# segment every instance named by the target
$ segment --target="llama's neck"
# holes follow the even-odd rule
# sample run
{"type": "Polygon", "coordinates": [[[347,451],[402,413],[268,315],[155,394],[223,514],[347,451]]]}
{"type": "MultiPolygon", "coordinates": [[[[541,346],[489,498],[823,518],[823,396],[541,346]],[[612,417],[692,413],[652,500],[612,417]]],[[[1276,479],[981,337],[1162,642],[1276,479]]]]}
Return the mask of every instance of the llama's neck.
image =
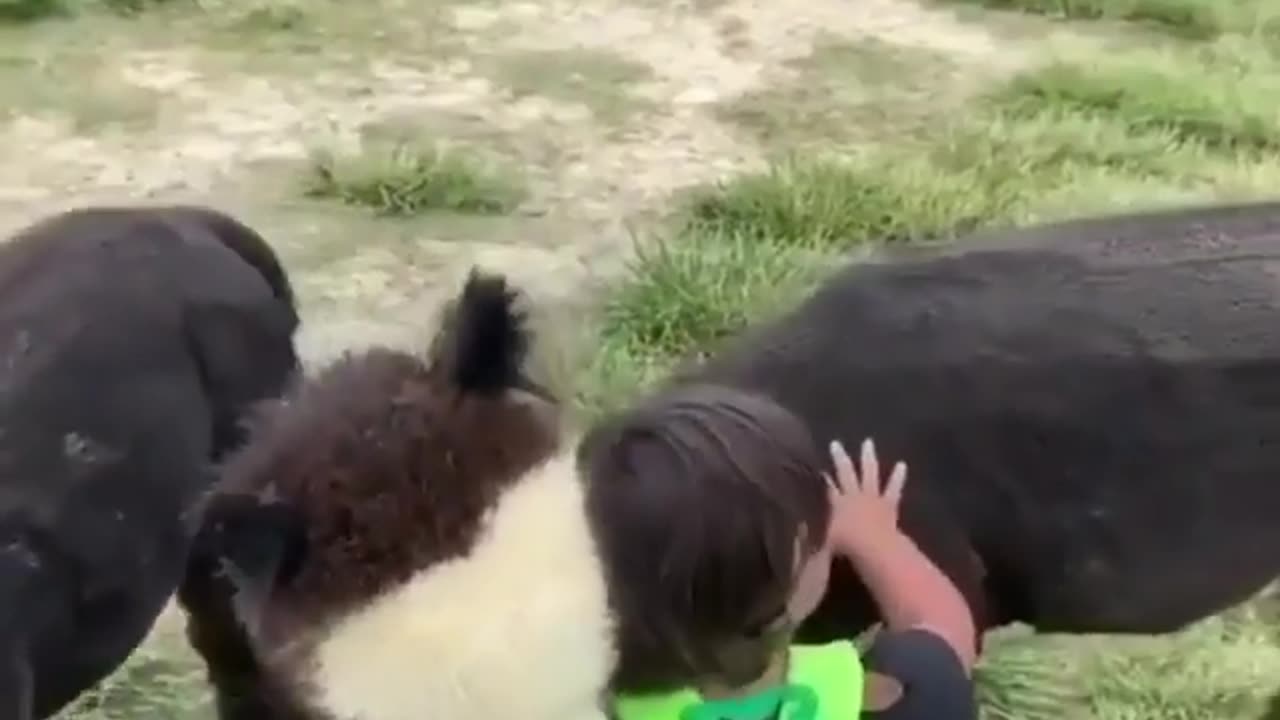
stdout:
{"type": "Polygon", "coordinates": [[[339,717],[360,720],[492,720],[497,717],[536,720],[604,720],[600,704],[616,658],[604,576],[584,513],[582,491],[572,453],[562,453],[532,471],[505,493],[486,521],[488,527],[469,556],[428,569],[340,621],[316,648],[310,681],[316,691],[312,702],[339,717]]]}

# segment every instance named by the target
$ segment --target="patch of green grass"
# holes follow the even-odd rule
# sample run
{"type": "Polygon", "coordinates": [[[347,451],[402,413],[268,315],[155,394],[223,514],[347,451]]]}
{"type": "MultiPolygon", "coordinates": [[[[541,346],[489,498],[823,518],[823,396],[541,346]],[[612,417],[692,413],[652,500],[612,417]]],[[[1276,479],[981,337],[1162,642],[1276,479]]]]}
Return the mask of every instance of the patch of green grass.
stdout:
{"type": "Polygon", "coordinates": [[[1017,638],[992,642],[975,675],[986,720],[1056,720],[1062,717],[1083,720],[1199,720],[1203,718],[1259,719],[1272,694],[1280,691],[1280,647],[1265,616],[1265,600],[1257,600],[1201,621],[1178,633],[1159,636],[1042,636],[1027,634],[1017,638]]]}
{"type": "Polygon", "coordinates": [[[1280,63],[1270,56],[1256,51],[1243,53],[1233,44],[1206,47],[1195,54],[1145,51],[1105,59],[1057,61],[1017,77],[998,99],[1014,113],[1041,114],[1047,109],[1074,110],[1087,115],[1106,117],[1136,131],[1155,131],[1187,143],[1200,143],[1213,149],[1273,152],[1280,148],[1280,63]]]}
{"type": "Polygon", "coordinates": [[[749,319],[806,285],[820,265],[814,262],[813,250],[794,243],[776,243],[743,234],[731,234],[712,228],[685,228],[684,236],[639,247],[630,268],[633,279],[605,304],[605,341],[620,344],[630,353],[662,357],[675,356],[693,347],[704,346],[741,329],[749,319]]]}
{"type": "Polygon", "coordinates": [[[1183,55],[1141,51],[1092,62],[1063,60],[1023,73],[960,111],[956,121],[933,119],[930,127],[888,147],[873,147],[841,158],[786,160],[763,174],[740,177],[694,195],[685,205],[689,217],[737,233],[773,239],[806,238],[844,248],[869,243],[946,239],[986,226],[1027,222],[1100,209],[1112,187],[1141,205],[1161,205],[1167,200],[1220,196],[1227,186],[1237,198],[1272,192],[1280,165],[1273,160],[1280,144],[1280,63],[1252,45],[1225,40],[1183,55]],[[1073,210],[1070,201],[1087,195],[1095,199],[1073,210]]]}
{"type": "Polygon", "coordinates": [[[979,228],[1020,223],[1080,213],[1082,188],[1099,193],[1099,206],[1118,205],[1113,187],[1135,187],[1135,205],[1157,205],[1197,194],[1225,169],[1202,143],[1184,140],[1171,131],[1144,130],[1072,108],[1046,107],[1036,111],[991,106],[963,122],[891,148],[879,148],[847,158],[818,159],[795,157],[758,174],[749,174],[689,194],[677,215],[678,231],[670,240],[641,253],[605,308],[602,335],[602,372],[612,377],[652,378],[676,359],[707,348],[716,340],[745,326],[761,310],[784,306],[815,278],[810,269],[845,262],[840,254],[895,243],[946,240],[979,228]]]}
{"type": "Polygon", "coordinates": [[[591,410],[616,407],[681,360],[697,359],[690,353],[707,348],[814,285],[829,267],[829,259],[816,242],[774,242],[712,226],[687,225],[670,237],[638,244],[626,272],[627,278],[605,302],[597,352],[578,402],[591,410]]]}
{"type": "Polygon", "coordinates": [[[742,177],[693,195],[687,205],[692,222],[717,228],[722,232],[773,242],[816,241],[831,247],[856,247],[870,243],[925,239],[973,228],[1013,215],[1020,199],[1015,185],[980,167],[942,175],[931,159],[911,159],[905,164],[893,164],[880,156],[849,161],[793,159],[773,167],[765,174],[742,177]]]}
{"type": "Polygon", "coordinates": [[[366,141],[360,154],[341,154],[326,150],[315,150],[304,184],[304,193],[307,197],[336,199],[349,205],[367,207],[380,214],[392,216],[410,216],[436,211],[491,215],[509,213],[525,198],[525,190],[514,170],[483,161],[478,156],[460,149],[450,149],[437,144],[405,141],[385,142],[366,141]]]}
{"type": "Polygon", "coordinates": [[[1060,639],[1032,634],[1025,634],[1011,639],[997,638],[993,632],[973,673],[983,720],[1086,720],[1080,710],[1088,704],[1087,674],[1090,658],[1080,647],[1080,638],[1060,639]]]}
{"type": "Polygon", "coordinates": [[[1069,188],[1133,178],[1158,178],[1170,185],[1195,182],[1219,166],[1203,162],[1205,149],[1166,132],[1138,132],[1124,125],[1072,111],[1048,110],[1018,117],[996,112],[959,127],[941,129],[927,140],[869,152],[846,159],[792,159],[774,166],[767,173],[741,177],[694,194],[686,204],[688,215],[696,221],[750,236],[783,240],[803,237],[841,248],[873,244],[947,239],[979,228],[1023,222],[1046,217],[1039,200],[1069,188]]]}
{"type": "Polygon", "coordinates": [[[651,103],[628,91],[637,84],[652,78],[653,68],[608,51],[584,48],[515,51],[492,56],[482,63],[497,82],[507,87],[518,97],[539,95],[563,102],[585,104],[599,119],[616,124],[651,107],[651,103]]]}
{"type": "Polygon", "coordinates": [[[944,0],[948,2],[980,6],[994,9],[1013,10],[1070,19],[1099,20],[1108,19],[1150,23],[1182,37],[1206,39],[1229,33],[1259,33],[1275,35],[1280,32],[1280,9],[1267,0],[944,0]]]}
{"type": "Polygon", "coordinates": [[[607,302],[601,329],[602,355],[592,382],[618,388],[629,378],[643,381],[665,372],[675,360],[710,348],[717,340],[744,327],[761,312],[787,306],[821,275],[821,270],[847,261],[849,251],[865,252],[889,243],[941,241],[975,229],[1080,213],[1082,188],[1099,193],[1099,206],[1118,205],[1113,189],[1127,183],[1139,188],[1134,205],[1157,205],[1192,196],[1219,171],[1204,148],[1166,133],[1134,131],[1123,124],[1069,110],[1030,115],[993,113],[920,141],[844,159],[793,158],[759,174],[751,174],[690,193],[677,215],[677,232],[665,241],[643,248],[607,302]]]}
{"type": "Polygon", "coordinates": [[[177,638],[157,638],[153,636],[134,653],[123,666],[94,689],[85,693],[55,716],[59,720],[214,720],[215,715],[202,664],[177,638]]]}
{"type": "Polygon", "coordinates": [[[1190,720],[1204,718],[1261,718],[1269,697],[1280,691],[1280,645],[1275,642],[1274,629],[1261,619],[1259,605],[1249,604],[1200,623],[1173,637],[1136,639],[1127,643],[1126,653],[1107,652],[1099,658],[1097,669],[1087,675],[1091,709],[1098,720],[1190,720]]]}

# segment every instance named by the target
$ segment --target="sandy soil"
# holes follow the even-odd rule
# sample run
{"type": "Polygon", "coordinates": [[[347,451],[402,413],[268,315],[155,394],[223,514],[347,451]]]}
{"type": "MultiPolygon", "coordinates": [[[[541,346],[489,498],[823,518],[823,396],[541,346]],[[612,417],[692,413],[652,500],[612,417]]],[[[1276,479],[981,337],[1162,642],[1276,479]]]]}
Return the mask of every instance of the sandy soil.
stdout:
{"type": "Polygon", "coordinates": [[[662,206],[675,190],[762,165],[763,152],[748,135],[717,120],[714,106],[786,78],[785,61],[809,54],[818,40],[874,38],[969,58],[995,57],[999,43],[984,30],[905,0],[812,0],[786,4],[739,0],[649,3],[618,0],[449,4],[434,16],[459,49],[427,62],[374,45],[363,61],[301,73],[243,63],[230,71],[205,48],[173,42],[104,43],[100,57],[91,59],[104,95],[139,92],[155,104],[154,121],[140,128],[114,126],[79,128],[68,113],[14,111],[0,127],[0,232],[57,209],[92,202],[193,200],[213,203],[241,214],[279,245],[301,291],[307,322],[301,341],[308,356],[318,360],[347,345],[379,340],[397,343],[417,336],[425,315],[474,263],[510,273],[544,303],[569,304],[590,283],[616,269],[630,242],[628,223],[662,206]],[[305,158],[308,142],[354,143],[363,125],[408,117],[450,137],[499,138],[535,184],[534,198],[518,217],[502,221],[442,224],[373,222],[362,213],[301,203],[276,165],[305,158]],[[517,95],[477,70],[481,56],[557,51],[610,53],[645,70],[620,91],[645,109],[620,127],[603,122],[589,104],[526,91],[517,95]]]}

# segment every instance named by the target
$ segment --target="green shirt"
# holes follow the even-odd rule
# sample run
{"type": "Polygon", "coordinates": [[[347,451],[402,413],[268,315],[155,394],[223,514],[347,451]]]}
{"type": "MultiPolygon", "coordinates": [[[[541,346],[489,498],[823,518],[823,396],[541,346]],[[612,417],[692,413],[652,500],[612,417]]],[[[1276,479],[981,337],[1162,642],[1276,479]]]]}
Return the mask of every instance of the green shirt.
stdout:
{"type": "Polygon", "coordinates": [[[780,720],[857,720],[860,715],[864,689],[863,669],[857,648],[847,640],[821,645],[796,645],[791,647],[786,685],[748,697],[706,702],[695,689],[685,689],[669,693],[619,696],[615,702],[616,720],[767,720],[776,716],[780,720]]]}

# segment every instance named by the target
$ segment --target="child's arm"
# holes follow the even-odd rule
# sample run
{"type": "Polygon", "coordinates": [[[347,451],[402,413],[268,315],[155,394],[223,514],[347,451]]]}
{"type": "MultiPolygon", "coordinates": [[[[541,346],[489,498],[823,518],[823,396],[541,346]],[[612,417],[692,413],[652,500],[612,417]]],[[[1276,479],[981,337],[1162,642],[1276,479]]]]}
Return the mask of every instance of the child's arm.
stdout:
{"type": "Polygon", "coordinates": [[[835,474],[831,487],[832,516],[830,532],[833,550],[849,559],[876,601],[889,630],[926,629],[943,638],[953,649],[967,671],[971,669],[976,657],[974,622],[966,601],[953,584],[897,525],[899,504],[906,484],[907,468],[903,463],[896,463],[883,489],[874,444],[868,439],[861,448],[861,467],[859,471],[838,442],[832,443],[831,453],[835,474]]]}
{"type": "Polygon", "coordinates": [[[902,631],[917,628],[931,631],[943,639],[952,649],[968,673],[976,660],[975,629],[971,613],[964,598],[946,576],[922,553],[911,539],[900,531],[895,530],[878,537],[870,537],[854,546],[841,548],[871,593],[889,630],[902,631]]]}

